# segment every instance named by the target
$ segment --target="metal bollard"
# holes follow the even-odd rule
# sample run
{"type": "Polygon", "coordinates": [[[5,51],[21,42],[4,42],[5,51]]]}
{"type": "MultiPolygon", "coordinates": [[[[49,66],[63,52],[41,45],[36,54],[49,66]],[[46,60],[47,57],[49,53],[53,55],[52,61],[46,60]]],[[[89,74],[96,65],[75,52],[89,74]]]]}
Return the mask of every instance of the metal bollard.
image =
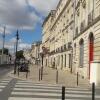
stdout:
{"type": "Polygon", "coordinates": [[[26,79],[28,76],[28,72],[26,72],[26,79]]]}
{"type": "Polygon", "coordinates": [[[95,100],[95,83],[92,83],[92,100],[95,100]]]}
{"type": "Polygon", "coordinates": [[[58,69],[56,72],[56,85],[58,82],[58,69]]]}
{"type": "Polygon", "coordinates": [[[62,86],[62,100],[65,100],[65,86],[62,86]]]}
{"type": "Polygon", "coordinates": [[[79,84],[79,73],[77,71],[77,87],[79,84]]]}
{"type": "Polygon", "coordinates": [[[39,80],[40,82],[41,71],[39,68],[39,80]]]}
{"type": "Polygon", "coordinates": [[[43,78],[43,67],[41,67],[41,81],[43,78]]]}
{"type": "Polygon", "coordinates": [[[18,74],[18,78],[19,76],[19,65],[17,70],[18,74]]]}

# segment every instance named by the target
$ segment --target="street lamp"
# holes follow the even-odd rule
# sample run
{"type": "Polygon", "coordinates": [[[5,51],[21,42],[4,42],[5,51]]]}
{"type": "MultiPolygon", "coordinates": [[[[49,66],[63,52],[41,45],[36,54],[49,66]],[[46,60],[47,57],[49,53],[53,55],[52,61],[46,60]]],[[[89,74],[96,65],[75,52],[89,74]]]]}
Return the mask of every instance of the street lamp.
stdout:
{"type": "Polygon", "coordinates": [[[43,65],[44,61],[43,63],[44,59],[44,56],[47,54],[49,54],[49,51],[46,47],[42,46],[42,52],[40,54],[42,61],[41,74],[41,81],[43,77],[43,67],[44,63],[43,65]]]}
{"type": "Polygon", "coordinates": [[[2,36],[3,36],[3,42],[2,53],[2,65],[4,62],[4,56],[3,58],[4,54],[4,50],[5,38],[5,31],[6,27],[4,27],[4,32],[2,36]]]}
{"type": "Polygon", "coordinates": [[[19,37],[18,31],[17,29],[16,38],[16,50],[15,54],[16,52],[15,57],[15,63],[14,70],[14,74],[16,74],[16,69],[17,65],[16,67],[17,54],[18,43],[19,37]]]}

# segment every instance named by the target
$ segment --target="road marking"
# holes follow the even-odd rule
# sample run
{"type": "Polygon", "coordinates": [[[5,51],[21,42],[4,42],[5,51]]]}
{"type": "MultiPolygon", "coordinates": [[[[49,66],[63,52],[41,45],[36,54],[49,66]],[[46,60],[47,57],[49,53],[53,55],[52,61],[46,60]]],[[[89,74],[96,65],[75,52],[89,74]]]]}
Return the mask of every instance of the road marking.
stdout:
{"type": "Polygon", "coordinates": [[[0,81],[0,92],[4,91],[3,90],[8,84],[12,79],[13,78],[5,78],[1,80],[0,81]]]}
{"type": "Polygon", "coordinates": [[[5,86],[0,85],[0,88],[4,88],[5,86]]]}
{"type": "MultiPolygon", "coordinates": [[[[11,97],[7,100],[60,100],[62,95],[62,87],[56,87],[52,85],[40,84],[31,84],[27,82],[24,81],[24,83],[21,83],[18,81],[15,86],[11,94],[11,97]]],[[[85,99],[87,100],[91,100],[92,96],[92,94],[90,90],[90,89],[85,88],[81,88],[77,87],[79,88],[66,88],[65,94],[66,92],[65,96],[67,99],[68,100],[81,100],[85,99]]],[[[96,94],[96,99],[100,99],[100,96],[96,94]]]]}
{"type": "Polygon", "coordinates": [[[24,88],[14,88],[15,92],[17,90],[22,91],[20,90],[29,91],[37,91],[38,92],[39,91],[46,92],[50,91],[55,92],[61,92],[61,90],[57,91],[59,90],[52,90],[40,89],[35,89],[29,88],[31,89],[27,88],[28,89],[24,88]]]}
{"type": "Polygon", "coordinates": [[[58,87],[52,87],[44,86],[40,86],[28,85],[15,85],[16,88],[20,88],[21,87],[26,88],[24,87],[33,88],[43,88],[47,89],[45,88],[50,89],[56,89],[59,90],[57,89],[61,90],[61,87],[56,88],[58,87]]]}
{"type": "Polygon", "coordinates": [[[30,92],[12,92],[12,95],[24,95],[22,96],[26,95],[24,96],[28,95],[27,96],[31,95],[29,96],[33,95],[37,96],[37,97],[41,95],[42,96],[47,96],[45,95],[50,96],[61,96],[61,94],[55,93],[38,93],[34,92],[36,93],[30,92]]]}
{"type": "Polygon", "coordinates": [[[11,97],[7,100],[60,100],[62,99],[57,99],[45,98],[30,98],[18,97],[11,97]]]}
{"type": "Polygon", "coordinates": [[[0,85],[7,85],[9,83],[1,82],[0,85]]]}

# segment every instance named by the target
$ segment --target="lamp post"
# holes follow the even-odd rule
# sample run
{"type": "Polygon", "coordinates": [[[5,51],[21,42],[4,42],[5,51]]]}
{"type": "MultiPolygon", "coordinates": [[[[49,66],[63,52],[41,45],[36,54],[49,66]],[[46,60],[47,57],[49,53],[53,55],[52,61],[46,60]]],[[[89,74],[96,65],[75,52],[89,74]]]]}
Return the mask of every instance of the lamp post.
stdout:
{"type": "Polygon", "coordinates": [[[17,57],[17,52],[18,44],[19,36],[18,31],[17,29],[16,38],[16,45],[15,58],[15,63],[14,70],[14,74],[16,74],[16,67],[17,67],[16,63],[17,57]]]}
{"type": "Polygon", "coordinates": [[[43,78],[43,63],[44,53],[42,53],[44,52],[40,53],[41,57],[41,65],[42,63],[41,72],[41,81],[43,78]]]}
{"type": "Polygon", "coordinates": [[[4,58],[3,55],[4,57],[4,50],[5,38],[5,31],[6,27],[4,27],[4,32],[2,36],[3,36],[3,42],[2,53],[2,65],[4,61],[3,62],[4,58]]]}

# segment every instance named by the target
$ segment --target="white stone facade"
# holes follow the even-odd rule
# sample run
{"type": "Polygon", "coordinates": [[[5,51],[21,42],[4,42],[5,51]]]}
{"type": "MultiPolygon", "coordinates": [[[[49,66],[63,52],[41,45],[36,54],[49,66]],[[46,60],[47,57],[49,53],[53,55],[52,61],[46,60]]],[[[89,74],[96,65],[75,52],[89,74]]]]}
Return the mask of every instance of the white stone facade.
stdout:
{"type": "Polygon", "coordinates": [[[76,73],[77,72],[79,72],[80,75],[88,78],[90,75],[90,65],[91,61],[100,61],[100,0],[60,0],[60,1],[56,9],[56,11],[55,9],[52,14],[52,10],[51,12],[44,22],[43,25],[43,33],[42,42],[45,47],[49,48],[50,54],[45,56],[45,60],[43,60],[47,63],[44,65],[48,65],[52,67],[53,62],[55,62],[55,67],[57,68],[69,70],[76,73]]]}
{"type": "Polygon", "coordinates": [[[41,58],[40,55],[40,49],[41,41],[37,41],[39,42],[35,42],[32,44],[31,53],[30,51],[31,59],[33,64],[38,64],[38,61],[39,63],[41,58]]]}

